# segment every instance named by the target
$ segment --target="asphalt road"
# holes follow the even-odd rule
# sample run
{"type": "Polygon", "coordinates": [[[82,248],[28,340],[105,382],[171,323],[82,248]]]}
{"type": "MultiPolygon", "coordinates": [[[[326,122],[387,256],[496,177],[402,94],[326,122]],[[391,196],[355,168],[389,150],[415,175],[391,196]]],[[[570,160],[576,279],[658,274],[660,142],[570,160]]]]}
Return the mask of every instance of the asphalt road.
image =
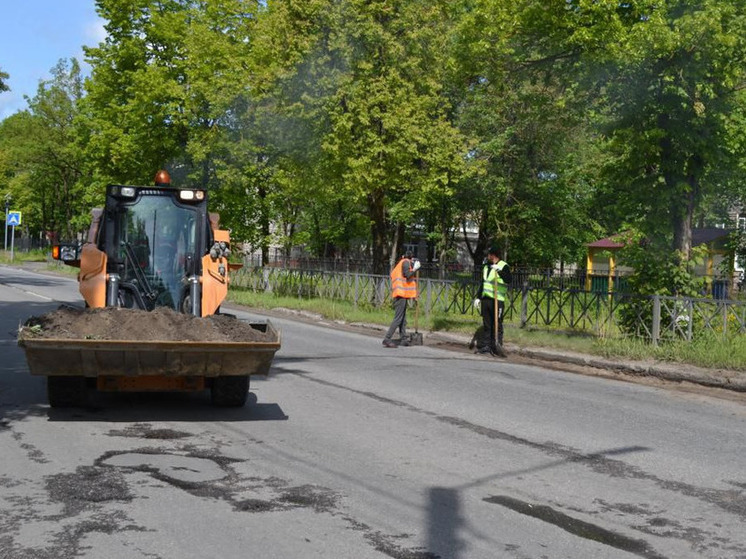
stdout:
{"type": "MultiPolygon", "coordinates": [[[[31,376],[14,338],[18,325],[28,317],[55,309],[61,302],[82,304],[74,280],[0,267],[0,558],[179,558],[503,558],[746,558],[746,406],[736,398],[730,400],[560,372],[430,347],[384,349],[378,338],[290,320],[271,319],[282,330],[283,344],[268,379],[252,380],[250,403],[242,409],[213,409],[206,394],[95,394],[88,409],[54,410],[47,407],[44,378],[31,376]]],[[[240,319],[263,319],[240,311],[240,319]]]]}

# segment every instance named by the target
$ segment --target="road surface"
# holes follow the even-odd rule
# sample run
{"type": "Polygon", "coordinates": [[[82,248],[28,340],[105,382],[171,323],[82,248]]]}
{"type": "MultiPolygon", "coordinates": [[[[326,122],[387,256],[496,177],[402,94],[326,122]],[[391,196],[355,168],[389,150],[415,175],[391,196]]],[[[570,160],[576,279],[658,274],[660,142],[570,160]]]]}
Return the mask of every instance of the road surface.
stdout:
{"type": "MultiPolygon", "coordinates": [[[[208,394],[95,394],[86,409],[49,409],[42,377],[29,376],[22,350],[14,342],[19,322],[65,303],[82,305],[75,280],[0,267],[0,453],[0,558],[158,558],[396,558],[400,559],[545,558],[746,558],[746,407],[743,402],[565,373],[429,347],[384,349],[379,338],[291,320],[271,319],[282,330],[283,344],[268,379],[252,380],[249,405],[240,409],[211,408],[208,394]]],[[[241,311],[240,319],[262,319],[241,311]]]]}

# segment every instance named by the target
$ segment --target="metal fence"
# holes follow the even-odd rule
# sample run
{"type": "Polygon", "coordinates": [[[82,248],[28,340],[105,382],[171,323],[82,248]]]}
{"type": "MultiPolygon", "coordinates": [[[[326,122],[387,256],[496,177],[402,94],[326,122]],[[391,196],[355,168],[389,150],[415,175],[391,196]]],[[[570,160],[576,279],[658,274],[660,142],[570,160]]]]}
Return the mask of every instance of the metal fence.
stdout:
{"type": "MultiPolygon", "coordinates": [[[[608,338],[637,337],[656,343],[667,340],[680,339],[690,341],[707,332],[725,336],[746,334],[746,302],[720,299],[633,295],[626,293],[610,293],[550,287],[535,287],[525,283],[520,289],[509,289],[505,307],[505,323],[518,326],[570,331],[608,338]]],[[[391,304],[389,276],[355,273],[319,271],[270,267],[243,268],[232,276],[232,288],[300,298],[316,298],[348,302],[356,306],[380,308],[391,304]]],[[[477,281],[457,281],[420,278],[418,303],[425,315],[478,315],[473,303],[478,287],[477,281]]]]}
{"type": "MultiPolygon", "coordinates": [[[[630,291],[628,280],[629,271],[617,269],[610,273],[608,267],[596,266],[590,275],[585,268],[573,268],[565,269],[534,267],[511,267],[513,285],[520,286],[527,285],[533,288],[553,288],[563,290],[588,290],[600,293],[608,293],[610,289],[617,293],[626,293],[630,291]]],[[[275,253],[264,267],[302,271],[306,273],[330,272],[339,273],[372,275],[372,261],[368,258],[311,258],[307,256],[287,257],[275,253]]],[[[442,267],[436,262],[421,261],[420,277],[458,282],[471,281],[478,282],[482,269],[458,263],[450,263],[442,267]]],[[[726,274],[700,275],[704,292],[716,299],[741,298],[746,299],[746,287],[742,279],[734,281],[726,274]]],[[[249,268],[262,267],[261,257],[254,255],[244,257],[244,265],[249,268]]]]}

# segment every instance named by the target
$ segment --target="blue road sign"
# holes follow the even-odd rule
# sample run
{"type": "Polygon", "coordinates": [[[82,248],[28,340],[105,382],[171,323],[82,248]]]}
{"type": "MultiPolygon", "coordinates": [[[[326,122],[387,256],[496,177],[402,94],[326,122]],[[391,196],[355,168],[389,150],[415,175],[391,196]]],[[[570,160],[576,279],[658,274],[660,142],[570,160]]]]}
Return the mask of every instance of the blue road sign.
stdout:
{"type": "Polygon", "coordinates": [[[8,212],[6,226],[12,226],[10,227],[20,226],[22,221],[22,216],[21,212],[16,212],[12,211],[8,212]]]}

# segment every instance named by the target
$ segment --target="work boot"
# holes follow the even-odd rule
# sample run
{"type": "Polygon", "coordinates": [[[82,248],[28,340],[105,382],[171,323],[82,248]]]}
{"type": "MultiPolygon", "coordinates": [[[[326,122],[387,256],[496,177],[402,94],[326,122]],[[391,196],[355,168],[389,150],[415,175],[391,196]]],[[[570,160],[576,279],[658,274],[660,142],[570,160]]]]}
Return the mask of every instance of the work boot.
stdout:
{"type": "Polygon", "coordinates": [[[387,348],[394,348],[398,347],[397,344],[392,341],[393,340],[384,339],[382,343],[383,346],[387,348]]]}

